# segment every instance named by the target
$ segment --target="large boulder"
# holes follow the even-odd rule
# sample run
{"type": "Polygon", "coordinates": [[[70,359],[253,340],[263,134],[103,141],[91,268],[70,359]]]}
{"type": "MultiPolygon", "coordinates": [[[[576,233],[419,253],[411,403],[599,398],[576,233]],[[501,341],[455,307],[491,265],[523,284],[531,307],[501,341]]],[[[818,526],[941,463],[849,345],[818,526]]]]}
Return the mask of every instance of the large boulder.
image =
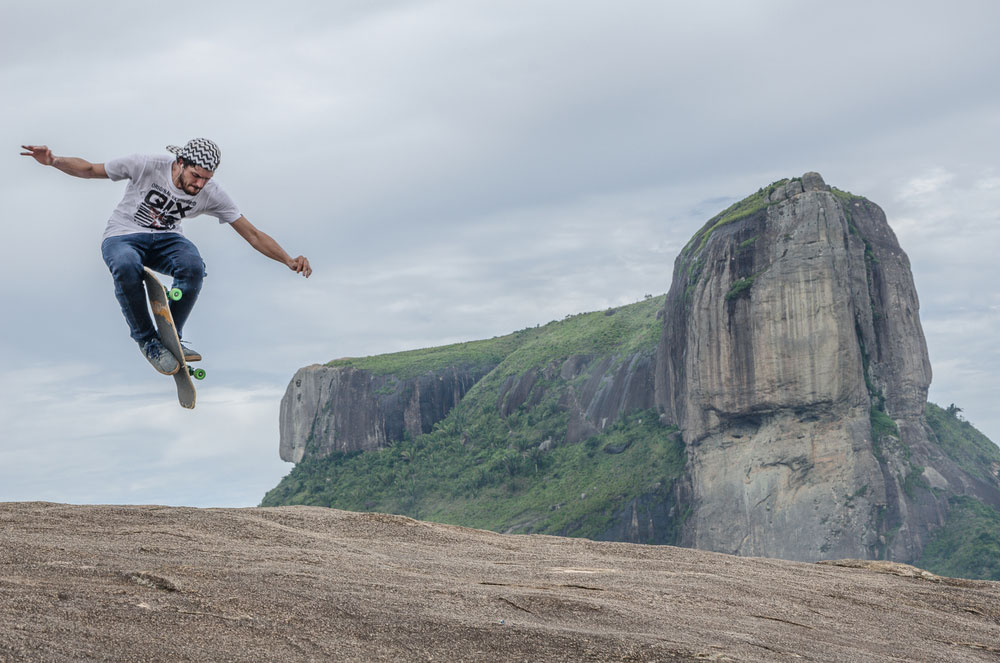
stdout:
{"type": "Polygon", "coordinates": [[[673,283],[666,302],[664,332],[658,356],[658,403],[681,428],[687,448],[694,504],[687,531],[688,543],[696,547],[742,554],[810,560],[836,556],[913,558],[941,516],[935,499],[913,502],[901,487],[915,463],[929,464],[931,452],[922,421],[931,371],[918,314],[919,305],[907,259],[877,204],[830,189],[818,173],[806,173],[801,180],[772,186],[709,222],[676,260],[673,283]],[[873,420],[889,422],[887,428],[872,427],[873,420]]]}

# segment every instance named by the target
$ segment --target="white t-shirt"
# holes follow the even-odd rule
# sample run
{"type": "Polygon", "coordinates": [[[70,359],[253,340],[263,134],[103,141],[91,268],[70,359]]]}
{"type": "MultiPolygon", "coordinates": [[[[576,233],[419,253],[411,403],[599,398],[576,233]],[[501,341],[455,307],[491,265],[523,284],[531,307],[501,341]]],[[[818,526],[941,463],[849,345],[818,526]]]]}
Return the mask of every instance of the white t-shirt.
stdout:
{"type": "Polygon", "coordinates": [[[216,217],[220,223],[231,223],[240,218],[241,214],[230,197],[214,180],[210,180],[198,194],[192,196],[174,186],[171,175],[171,167],[176,159],[173,155],[133,155],[111,160],[104,164],[107,175],[113,181],[130,179],[123,198],[111,215],[105,230],[103,238],[135,233],[173,232],[183,234],[181,223],[183,219],[204,214],[216,217]]]}

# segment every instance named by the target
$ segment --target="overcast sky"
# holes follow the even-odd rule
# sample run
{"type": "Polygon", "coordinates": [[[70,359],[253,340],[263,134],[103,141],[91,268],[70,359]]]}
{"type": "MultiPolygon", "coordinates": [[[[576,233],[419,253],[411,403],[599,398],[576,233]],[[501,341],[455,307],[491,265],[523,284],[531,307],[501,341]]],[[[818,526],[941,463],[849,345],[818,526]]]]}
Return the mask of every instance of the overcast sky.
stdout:
{"type": "Polygon", "coordinates": [[[676,253],[709,216],[773,181],[816,170],[831,184],[880,204],[912,263],[933,370],[932,402],[958,405],[975,425],[999,442],[1000,204],[1000,39],[1000,4],[989,0],[940,2],[588,0],[213,2],[193,6],[39,1],[0,4],[0,132],[8,153],[0,161],[5,252],[1,263],[0,500],[251,507],[292,468],[278,459],[278,406],[285,387],[298,368],[344,356],[360,356],[483,338],[667,292],[676,253]],[[73,179],[18,155],[21,143],[49,144],[57,154],[100,162],[131,153],[166,153],[163,146],[202,136],[216,140],[224,154],[216,177],[253,223],[311,261],[316,273],[308,281],[254,252],[235,232],[204,216],[184,223],[207,262],[208,279],[185,336],[207,358],[196,411],[178,407],[173,382],[153,372],[129,337],[98,247],[105,223],[126,183],[73,179]]]}

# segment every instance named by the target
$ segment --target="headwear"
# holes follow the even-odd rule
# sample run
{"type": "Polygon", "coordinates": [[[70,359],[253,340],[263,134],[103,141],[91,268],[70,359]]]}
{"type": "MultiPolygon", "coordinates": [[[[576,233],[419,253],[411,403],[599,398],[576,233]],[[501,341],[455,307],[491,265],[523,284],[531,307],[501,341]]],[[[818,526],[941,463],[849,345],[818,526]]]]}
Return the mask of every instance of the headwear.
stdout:
{"type": "Polygon", "coordinates": [[[218,167],[221,157],[221,152],[217,145],[211,140],[204,138],[196,138],[191,140],[182,148],[175,146],[169,145],[165,148],[170,152],[198,166],[214,172],[218,167]]]}

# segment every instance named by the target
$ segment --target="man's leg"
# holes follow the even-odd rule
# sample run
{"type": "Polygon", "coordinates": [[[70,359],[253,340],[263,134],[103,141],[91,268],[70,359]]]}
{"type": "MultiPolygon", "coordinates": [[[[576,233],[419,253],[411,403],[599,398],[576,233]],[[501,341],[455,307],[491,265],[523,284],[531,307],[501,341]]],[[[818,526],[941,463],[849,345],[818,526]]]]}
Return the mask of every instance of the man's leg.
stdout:
{"type": "Polygon", "coordinates": [[[114,280],[115,294],[130,329],[130,335],[141,346],[157,335],[147,308],[146,295],[143,283],[143,261],[148,240],[141,233],[107,238],[102,245],[102,254],[114,280]]]}
{"type": "Polygon", "coordinates": [[[181,299],[170,303],[172,317],[179,337],[183,338],[182,331],[198,298],[206,272],[204,262],[196,246],[182,235],[175,233],[168,233],[156,236],[155,250],[150,252],[147,258],[149,267],[154,270],[173,277],[172,287],[180,289],[183,294],[181,299]]]}

